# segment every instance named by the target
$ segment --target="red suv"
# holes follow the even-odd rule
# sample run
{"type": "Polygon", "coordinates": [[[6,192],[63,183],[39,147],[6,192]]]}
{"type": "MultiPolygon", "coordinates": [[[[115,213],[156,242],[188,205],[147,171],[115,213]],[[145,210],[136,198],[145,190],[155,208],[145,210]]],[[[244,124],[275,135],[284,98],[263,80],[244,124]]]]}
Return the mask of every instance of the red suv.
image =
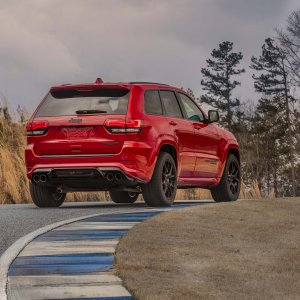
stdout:
{"type": "Polygon", "coordinates": [[[219,118],[218,111],[210,110],[207,116],[186,93],[178,88],[163,84],[143,82],[115,83],[104,83],[98,78],[94,84],[66,85],[52,87],[30,119],[26,127],[28,143],[25,153],[28,179],[30,179],[30,189],[33,202],[40,207],[58,207],[63,203],[67,192],[86,191],[108,191],[114,203],[134,203],[141,192],[146,203],[150,206],[167,206],[173,203],[177,189],[198,187],[210,189],[213,199],[218,202],[225,201],[233,201],[238,198],[240,189],[240,161],[239,146],[233,134],[215,125],[219,118]]]}

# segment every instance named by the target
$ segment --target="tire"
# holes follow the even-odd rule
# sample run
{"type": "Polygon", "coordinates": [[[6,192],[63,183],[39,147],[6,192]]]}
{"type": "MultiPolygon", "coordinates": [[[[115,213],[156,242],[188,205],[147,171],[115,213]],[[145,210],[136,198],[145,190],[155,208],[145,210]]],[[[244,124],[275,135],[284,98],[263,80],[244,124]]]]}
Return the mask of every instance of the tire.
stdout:
{"type": "Polygon", "coordinates": [[[240,164],[238,160],[234,154],[230,154],[227,159],[223,174],[219,185],[215,188],[211,190],[211,194],[213,198],[216,202],[226,202],[235,201],[238,199],[241,185],[240,164]]]}
{"type": "Polygon", "coordinates": [[[66,197],[66,193],[56,193],[55,188],[49,187],[40,186],[30,183],[30,192],[32,199],[33,203],[38,207],[42,208],[51,207],[57,207],[61,206],[64,201],[66,197]]]}
{"type": "Polygon", "coordinates": [[[175,162],[173,158],[170,154],[165,152],[161,152],[158,158],[151,181],[147,184],[143,186],[142,193],[143,191],[143,197],[147,205],[153,207],[160,207],[169,206],[173,203],[176,196],[177,184],[177,173],[176,166],[175,162]]]}
{"type": "Polygon", "coordinates": [[[134,193],[123,191],[111,191],[109,192],[111,200],[115,203],[132,203],[136,202],[139,196],[139,193],[134,193]]]}

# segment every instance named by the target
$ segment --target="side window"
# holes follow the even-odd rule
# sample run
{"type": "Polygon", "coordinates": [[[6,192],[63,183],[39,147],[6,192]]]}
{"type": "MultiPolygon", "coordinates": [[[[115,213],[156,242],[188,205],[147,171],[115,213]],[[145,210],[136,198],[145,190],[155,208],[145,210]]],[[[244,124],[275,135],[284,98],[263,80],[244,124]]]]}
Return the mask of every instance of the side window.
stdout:
{"type": "Polygon", "coordinates": [[[163,113],[162,106],[159,94],[160,93],[156,90],[149,90],[145,92],[144,99],[144,110],[146,114],[162,115],[163,113]]]}
{"type": "Polygon", "coordinates": [[[203,122],[205,119],[203,114],[201,111],[196,105],[190,98],[183,94],[179,93],[180,98],[187,116],[187,119],[192,121],[199,122],[203,122]]]}
{"type": "Polygon", "coordinates": [[[160,93],[163,105],[164,105],[165,111],[166,116],[176,118],[183,118],[183,117],[179,104],[175,95],[174,92],[170,91],[160,91],[160,93]]]}

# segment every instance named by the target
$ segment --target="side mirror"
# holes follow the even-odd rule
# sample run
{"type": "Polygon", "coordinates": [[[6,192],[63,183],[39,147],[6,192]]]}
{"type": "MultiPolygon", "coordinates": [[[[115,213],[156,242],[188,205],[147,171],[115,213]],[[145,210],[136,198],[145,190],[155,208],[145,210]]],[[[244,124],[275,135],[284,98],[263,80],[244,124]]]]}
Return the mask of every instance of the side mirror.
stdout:
{"type": "Polygon", "coordinates": [[[219,114],[217,110],[209,110],[208,113],[208,123],[218,122],[219,120],[219,114]]]}

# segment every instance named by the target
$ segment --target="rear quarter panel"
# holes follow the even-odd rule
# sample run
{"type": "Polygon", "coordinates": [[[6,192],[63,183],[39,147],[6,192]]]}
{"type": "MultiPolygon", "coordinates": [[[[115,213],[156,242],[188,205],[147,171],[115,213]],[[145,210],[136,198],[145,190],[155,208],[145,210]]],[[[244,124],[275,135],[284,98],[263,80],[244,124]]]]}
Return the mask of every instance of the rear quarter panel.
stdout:
{"type": "MultiPolygon", "coordinates": [[[[150,85],[146,87],[137,85],[132,87],[131,91],[131,95],[128,107],[127,119],[139,119],[143,120],[143,129],[141,133],[137,134],[127,134],[126,141],[125,143],[131,143],[135,142],[137,147],[143,144],[148,146],[145,149],[145,153],[137,158],[138,165],[137,168],[143,172],[146,177],[150,180],[152,176],[160,149],[165,143],[174,146],[177,150],[177,144],[169,129],[169,125],[167,117],[159,115],[144,114],[144,94],[146,90],[159,89],[157,85],[153,86],[150,85]]],[[[136,155],[132,152],[132,156],[136,155]]]]}

